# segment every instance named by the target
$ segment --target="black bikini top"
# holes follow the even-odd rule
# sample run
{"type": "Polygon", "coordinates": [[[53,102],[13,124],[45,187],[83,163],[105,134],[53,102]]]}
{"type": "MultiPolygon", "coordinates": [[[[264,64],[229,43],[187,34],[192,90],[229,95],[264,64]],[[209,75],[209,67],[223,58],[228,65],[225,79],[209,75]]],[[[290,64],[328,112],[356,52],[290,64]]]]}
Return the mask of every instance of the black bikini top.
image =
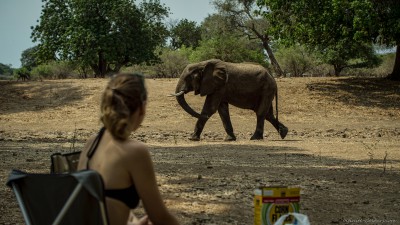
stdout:
{"type": "MultiPolygon", "coordinates": [[[[105,190],[105,196],[118,200],[126,204],[129,208],[133,209],[137,207],[139,203],[140,198],[138,194],[134,184],[129,187],[121,189],[113,189],[105,190]]],[[[102,128],[101,128],[98,134],[92,144],[87,154],[88,159],[87,162],[87,169],[89,169],[89,161],[98,146],[101,139],[106,129],[104,127],[102,128]]]]}

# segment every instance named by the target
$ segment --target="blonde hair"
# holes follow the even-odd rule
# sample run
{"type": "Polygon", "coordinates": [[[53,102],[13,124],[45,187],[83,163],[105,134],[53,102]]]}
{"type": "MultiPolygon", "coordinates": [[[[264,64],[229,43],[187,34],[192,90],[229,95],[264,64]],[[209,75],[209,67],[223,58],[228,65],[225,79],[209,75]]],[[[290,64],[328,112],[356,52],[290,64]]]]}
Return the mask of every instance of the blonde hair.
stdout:
{"type": "Polygon", "coordinates": [[[113,76],[102,95],[101,106],[101,114],[100,119],[104,125],[104,126],[112,135],[115,139],[122,140],[126,140],[129,136],[131,131],[129,127],[131,123],[130,118],[135,111],[141,107],[143,107],[143,103],[147,100],[147,92],[144,83],[144,79],[143,75],[135,73],[134,74],[126,73],[122,73],[113,76]]]}

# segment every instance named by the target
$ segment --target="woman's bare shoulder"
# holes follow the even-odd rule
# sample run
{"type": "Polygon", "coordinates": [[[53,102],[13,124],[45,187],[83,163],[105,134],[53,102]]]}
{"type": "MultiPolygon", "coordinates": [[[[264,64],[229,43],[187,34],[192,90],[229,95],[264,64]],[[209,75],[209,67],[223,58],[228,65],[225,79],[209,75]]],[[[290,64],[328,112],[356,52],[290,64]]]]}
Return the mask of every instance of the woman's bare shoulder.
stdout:
{"type": "Polygon", "coordinates": [[[130,154],[139,154],[148,153],[148,148],[146,144],[142,142],[136,141],[130,140],[132,141],[127,142],[127,147],[129,151],[130,154]]]}
{"type": "Polygon", "coordinates": [[[79,161],[78,164],[78,170],[85,169],[87,165],[86,166],[87,160],[87,153],[91,145],[96,137],[96,135],[93,135],[86,141],[85,146],[84,146],[80,155],[79,161]]]}
{"type": "Polygon", "coordinates": [[[128,141],[124,146],[125,152],[124,150],[124,155],[131,160],[141,160],[145,159],[150,158],[150,154],[147,145],[141,142],[135,141],[128,141]]]}
{"type": "Polygon", "coordinates": [[[92,136],[88,138],[83,149],[83,152],[87,152],[90,147],[92,144],[97,135],[92,135],[92,136]]]}

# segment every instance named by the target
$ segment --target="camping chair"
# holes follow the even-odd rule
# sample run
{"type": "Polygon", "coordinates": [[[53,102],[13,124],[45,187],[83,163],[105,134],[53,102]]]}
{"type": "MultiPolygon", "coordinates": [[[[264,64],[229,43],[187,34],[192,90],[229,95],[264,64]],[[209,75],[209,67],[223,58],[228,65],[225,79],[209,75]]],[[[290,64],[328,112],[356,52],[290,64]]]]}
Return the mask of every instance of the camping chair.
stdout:
{"type": "Polygon", "coordinates": [[[56,225],[60,224],[65,225],[108,225],[108,219],[103,192],[104,187],[101,177],[97,172],[90,170],[81,171],[68,174],[32,174],[16,170],[12,170],[7,183],[13,190],[27,225],[56,225]]]}
{"type": "Polygon", "coordinates": [[[51,173],[56,173],[54,174],[76,172],[77,170],[79,159],[81,152],[82,151],[74,151],[76,152],[66,153],[55,153],[50,156],[51,162],[50,174],[51,173]]]}

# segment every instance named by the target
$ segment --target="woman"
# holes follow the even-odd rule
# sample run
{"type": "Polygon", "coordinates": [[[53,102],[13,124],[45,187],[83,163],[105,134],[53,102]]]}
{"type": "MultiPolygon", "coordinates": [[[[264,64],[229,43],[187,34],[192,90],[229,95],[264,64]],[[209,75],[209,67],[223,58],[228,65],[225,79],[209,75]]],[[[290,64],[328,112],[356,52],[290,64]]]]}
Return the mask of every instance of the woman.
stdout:
{"type": "Polygon", "coordinates": [[[101,102],[101,120],[104,126],[97,135],[89,139],[85,146],[80,158],[78,166],[79,170],[88,169],[97,171],[102,177],[104,182],[107,208],[110,222],[111,225],[123,225],[130,224],[133,216],[129,212],[138,206],[139,200],[142,200],[143,205],[148,216],[141,219],[137,224],[179,224],[174,216],[171,215],[164,204],[157,186],[155,175],[151,158],[147,146],[141,142],[128,139],[131,133],[139,128],[145,116],[146,110],[147,92],[144,83],[144,77],[138,74],[119,74],[114,76],[108,84],[103,94],[101,102]]]}

